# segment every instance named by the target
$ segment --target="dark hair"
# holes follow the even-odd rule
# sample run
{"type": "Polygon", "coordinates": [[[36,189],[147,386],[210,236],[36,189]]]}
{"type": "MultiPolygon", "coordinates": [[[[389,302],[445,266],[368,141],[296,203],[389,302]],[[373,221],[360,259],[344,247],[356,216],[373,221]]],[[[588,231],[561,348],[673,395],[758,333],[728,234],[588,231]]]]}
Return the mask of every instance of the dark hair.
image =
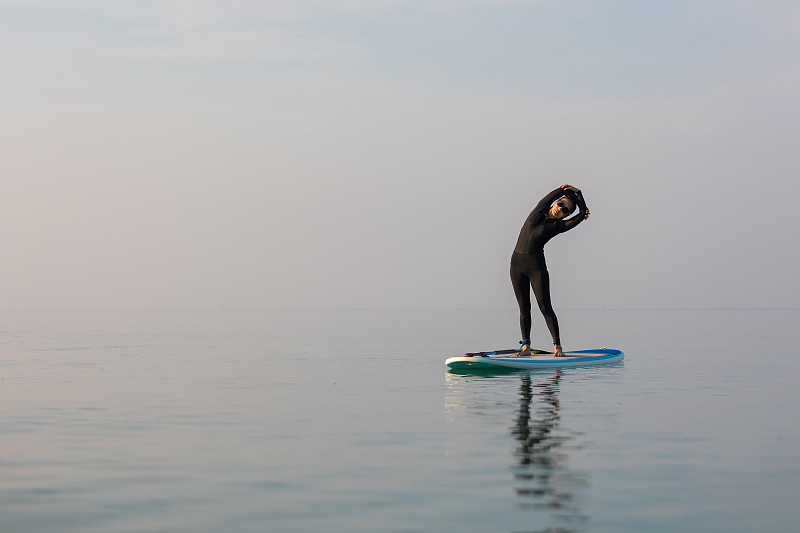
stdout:
{"type": "MultiPolygon", "coordinates": [[[[576,196],[573,194],[572,196],[565,194],[563,198],[571,202],[572,208],[563,216],[566,217],[570,215],[576,211],[577,205],[576,196]]],[[[561,207],[560,205],[559,208],[561,207]]]]}

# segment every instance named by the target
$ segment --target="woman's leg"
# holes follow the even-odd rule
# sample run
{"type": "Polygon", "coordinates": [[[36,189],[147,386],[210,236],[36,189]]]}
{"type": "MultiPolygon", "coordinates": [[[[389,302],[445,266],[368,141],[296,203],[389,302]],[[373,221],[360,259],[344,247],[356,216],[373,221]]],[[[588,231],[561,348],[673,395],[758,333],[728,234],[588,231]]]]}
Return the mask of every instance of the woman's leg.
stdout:
{"type": "Polygon", "coordinates": [[[561,346],[558,322],[557,318],[552,306],[550,294],[549,273],[545,268],[540,270],[529,270],[528,273],[538,306],[545,320],[552,337],[554,346],[561,346]]]}
{"type": "Polygon", "coordinates": [[[531,281],[523,269],[517,268],[512,264],[510,269],[511,281],[520,311],[520,327],[522,340],[530,339],[530,335],[532,322],[531,313],[531,300],[530,293],[531,281]]]}

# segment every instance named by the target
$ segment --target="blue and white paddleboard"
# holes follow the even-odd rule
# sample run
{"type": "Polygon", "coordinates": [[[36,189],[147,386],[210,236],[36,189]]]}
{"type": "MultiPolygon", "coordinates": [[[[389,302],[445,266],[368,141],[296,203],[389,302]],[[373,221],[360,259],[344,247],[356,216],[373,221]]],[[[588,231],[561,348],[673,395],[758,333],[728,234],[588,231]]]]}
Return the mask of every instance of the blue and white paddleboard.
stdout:
{"type": "Polygon", "coordinates": [[[451,370],[471,370],[530,369],[555,368],[587,366],[615,363],[623,360],[624,352],[615,349],[603,348],[601,349],[573,351],[564,352],[565,356],[556,358],[551,354],[537,354],[530,357],[500,356],[495,355],[515,353],[515,350],[502,350],[498,352],[480,352],[463,356],[448,358],[445,363],[451,370]]]}

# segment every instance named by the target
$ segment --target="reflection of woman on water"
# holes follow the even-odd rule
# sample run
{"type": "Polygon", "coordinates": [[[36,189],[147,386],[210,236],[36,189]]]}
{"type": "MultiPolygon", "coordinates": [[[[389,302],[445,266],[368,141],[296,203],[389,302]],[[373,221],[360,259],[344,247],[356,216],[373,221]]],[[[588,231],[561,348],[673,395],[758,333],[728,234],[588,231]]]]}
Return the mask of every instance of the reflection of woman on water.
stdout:
{"type": "Polygon", "coordinates": [[[511,429],[511,433],[518,443],[515,452],[514,478],[524,486],[516,488],[517,495],[525,499],[524,508],[548,510],[560,521],[573,522],[582,522],[587,519],[581,512],[576,492],[577,488],[586,484],[586,477],[566,471],[564,443],[572,436],[557,436],[560,417],[559,410],[558,387],[561,375],[558,369],[552,379],[533,385],[531,375],[523,375],[520,387],[520,407],[515,425],[511,429]],[[532,412],[536,396],[544,402],[542,408],[532,412]]]}
{"type": "Polygon", "coordinates": [[[550,298],[549,275],[545,261],[544,246],[552,237],[572,229],[590,216],[580,189],[565,184],[546,195],[528,216],[522,228],[511,259],[510,276],[520,311],[520,325],[522,338],[519,356],[527,357],[531,355],[531,298],[530,293],[532,288],[539,308],[544,317],[552,337],[555,357],[563,357],[557,318],[553,309],[550,298]],[[580,214],[567,220],[562,220],[575,210],[577,204],[580,214]]]}

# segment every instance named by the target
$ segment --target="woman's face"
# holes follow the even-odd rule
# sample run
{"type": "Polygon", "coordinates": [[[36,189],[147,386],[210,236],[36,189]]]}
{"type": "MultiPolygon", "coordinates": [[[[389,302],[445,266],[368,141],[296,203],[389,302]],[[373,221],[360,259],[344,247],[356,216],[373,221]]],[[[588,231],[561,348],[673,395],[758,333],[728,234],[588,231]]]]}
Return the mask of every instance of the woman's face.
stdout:
{"type": "Polygon", "coordinates": [[[574,203],[569,198],[563,197],[553,203],[548,213],[548,217],[556,219],[561,219],[569,215],[574,209],[574,203]]]}

